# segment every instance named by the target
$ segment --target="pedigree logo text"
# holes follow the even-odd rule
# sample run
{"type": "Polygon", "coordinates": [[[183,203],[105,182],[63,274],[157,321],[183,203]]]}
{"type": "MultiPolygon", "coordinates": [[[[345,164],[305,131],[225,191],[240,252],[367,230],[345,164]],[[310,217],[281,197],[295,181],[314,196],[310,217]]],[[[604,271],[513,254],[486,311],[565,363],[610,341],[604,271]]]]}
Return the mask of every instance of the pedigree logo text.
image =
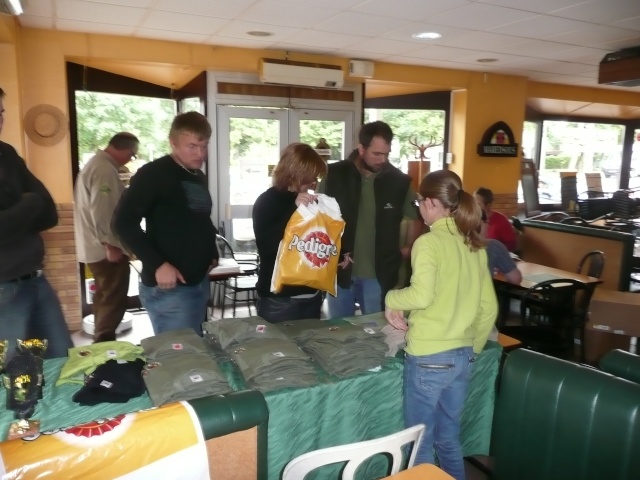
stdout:
{"type": "Polygon", "coordinates": [[[296,250],[304,254],[305,258],[315,267],[322,268],[328,263],[331,256],[338,256],[338,250],[336,245],[332,243],[326,232],[320,231],[314,231],[307,233],[303,239],[298,236],[294,234],[288,248],[290,250],[296,250]]]}

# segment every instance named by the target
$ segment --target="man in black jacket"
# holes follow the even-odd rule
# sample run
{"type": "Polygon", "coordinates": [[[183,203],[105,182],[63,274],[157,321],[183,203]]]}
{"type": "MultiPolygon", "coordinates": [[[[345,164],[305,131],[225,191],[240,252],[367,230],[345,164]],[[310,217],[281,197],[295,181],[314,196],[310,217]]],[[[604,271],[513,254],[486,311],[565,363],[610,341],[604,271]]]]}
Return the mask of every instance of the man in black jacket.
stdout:
{"type": "Polygon", "coordinates": [[[387,291],[395,287],[398,281],[399,269],[403,258],[409,259],[411,246],[421,231],[421,223],[413,203],[416,195],[411,186],[411,178],[392,165],[388,161],[393,135],[391,128],[385,122],[377,121],[363,125],[359,133],[359,143],[355,152],[346,160],[329,165],[327,177],[320,185],[319,191],[337,199],[346,225],[342,239],[341,260],[337,281],[337,297],[327,296],[330,318],[352,316],[355,312],[355,303],[359,304],[362,313],[367,314],[383,310],[384,297],[387,291]],[[400,229],[403,218],[409,218],[409,227],[405,246],[400,247],[400,229]]]}
{"type": "Polygon", "coordinates": [[[143,263],[139,295],[142,304],[148,312],[155,334],[190,327],[201,335],[201,323],[205,320],[209,291],[208,272],[218,264],[219,254],[216,245],[216,230],[211,219],[212,199],[207,187],[207,179],[201,169],[207,154],[211,128],[206,118],[198,112],[186,112],[175,117],[170,130],[169,137],[172,153],[141,167],[132,178],[114,213],[113,229],[125,246],[143,263]],[[144,218],[146,227],[143,231],[140,223],[144,218]]]}
{"type": "MultiPolygon", "coordinates": [[[[12,146],[0,141],[0,339],[9,341],[10,352],[14,350],[17,339],[48,339],[47,358],[67,356],[67,350],[73,346],[67,326],[62,313],[59,298],[43,274],[44,242],[38,233],[56,225],[59,220],[53,199],[45,187],[27,168],[24,161],[12,146]]],[[[4,92],[0,87],[0,134],[3,126],[3,104],[4,92]]]]}

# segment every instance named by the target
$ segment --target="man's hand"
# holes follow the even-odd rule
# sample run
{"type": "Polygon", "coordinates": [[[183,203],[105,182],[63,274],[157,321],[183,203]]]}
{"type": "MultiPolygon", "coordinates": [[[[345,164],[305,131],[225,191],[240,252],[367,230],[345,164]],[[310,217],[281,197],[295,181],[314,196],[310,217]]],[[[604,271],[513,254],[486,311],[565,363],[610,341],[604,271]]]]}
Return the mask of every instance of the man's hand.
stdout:
{"type": "Polygon", "coordinates": [[[408,330],[408,326],[404,319],[404,315],[403,311],[397,310],[393,310],[385,306],[385,316],[388,323],[397,330],[406,331],[408,330]]]}
{"type": "Polygon", "coordinates": [[[165,262],[156,270],[155,275],[156,281],[159,288],[164,289],[170,289],[176,286],[178,281],[182,283],[186,283],[182,275],[179,270],[172,265],[167,262],[165,262]]]}
{"type": "Polygon", "coordinates": [[[118,263],[122,260],[123,256],[122,250],[118,247],[113,246],[108,244],[104,244],[105,248],[106,256],[107,260],[112,263],[118,263]]]}
{"type": "Polygon", "coordinates": [[[209,272],[213,269],[217,267],[219,264],[219,260],[217,259],[213,259],[210,266],[209,271],[209,272]]]}

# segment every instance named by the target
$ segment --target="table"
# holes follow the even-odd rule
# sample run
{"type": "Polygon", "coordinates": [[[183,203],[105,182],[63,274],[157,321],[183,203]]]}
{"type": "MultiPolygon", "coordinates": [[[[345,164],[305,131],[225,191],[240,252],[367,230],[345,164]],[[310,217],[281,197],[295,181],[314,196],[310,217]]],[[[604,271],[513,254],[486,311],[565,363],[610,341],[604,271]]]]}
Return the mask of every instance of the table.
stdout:
{"type": "MultiPolygon", "coordinates": [[[[391,358],[377,371],[371,371],[345,379],[328,378],[326,382],[307,388],[290,388],[266,393],[265,397],[269,408],[268,457],[269,479],[278,480],[286,464],[298,455],[322,448],[385,436],[403,429],[402,406],[402,377],[403,363],[401,358],[391,358]]],[[[495,385],[502,349],[497,342],[489,342],[475,361],[466,404],[461,421],[463,451],[465,456],[476,455],[488,455],[489,451],[495,394],[495,385]]],[[[80,386],[69,384],[53,387],[66,358],[44,361],[46,383],[43,398],[37,405],[34,417],[41,421],[41,431],[47,431],[153,407],[147,394],[123,404],[103,404],[92,407],[81,407],[70,400],[80,386]]],[[[386,472],[383,459],[377,458],[363,464],[362,480],[384,476],[386,472]]],[[[221,364],[234,390],[243,390],[243,381],[231,363],[221,364]]],[[[0,414],[0,438],[5,440],[9,425],[13,420],[12,411],[2,410],[0,414]]],[[[307,478],[335,479],[336,466],[321,469],[307,478]]],[[[7,393],[0,391],[0,403],[5,402],[7,393]]]]}
{"type": "Polygon", "coordinates": [[[408,469],[391,476],[386,477],[382,480],[453,480],[455,479],[433,464],[421,464],[408,469]]]}
{"type": "Polygon", "coordinates": [[[529,289],[542,282],[548,280],[564,278],[577,280],[587,284],[598,284],[603,282],[599,279],[576,273],[533,263],[524,261],[520,261],[515,263],[523,278],[519,285],[512,284],[506,281],[502,275],[498,275],[494,276],[494,281],[510,286],[513,288],[529,289]]]}

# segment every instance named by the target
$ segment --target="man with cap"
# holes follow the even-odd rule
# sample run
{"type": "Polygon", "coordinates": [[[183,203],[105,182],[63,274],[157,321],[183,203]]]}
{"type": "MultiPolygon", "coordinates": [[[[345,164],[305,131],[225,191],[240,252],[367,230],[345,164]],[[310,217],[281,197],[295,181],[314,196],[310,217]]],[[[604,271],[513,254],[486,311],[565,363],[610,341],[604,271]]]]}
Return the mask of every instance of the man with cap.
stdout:
{"type": "Polygon", "coordinates": [[[95,280],[96,289],[93,300],[94,326],[94,342],[112,341],[116,339],[116,330],[126,311],[129,282],[129,258],[124,252],[121,244],[111,227],[113,213],[125,188],[119,176],[118,170],[138,154],[139,139],[131,133],[121,132],[113,136],[104,150],[100,150],[92,157],[79,174],[75,187],[75,235],[78,261],[87,264],[95,280]]]}
{"type": "MultiPolygon", "coordinates": [[[[63,315],[58,297],[43,274],[44,243],[39,233],[56,225],[58,220],[55,203],[46,188],[27,168],[25,162],[9,144],[0,142],[0,339],[9,341],[10,352],[14,350],[17,339],[39,338],[48,340],[47,357],[63,357],[73,345],[63,315]]],[[[0,87],[0,133],[2,132],[4,107],[3,102],[4,92],[0,87]]]]}

